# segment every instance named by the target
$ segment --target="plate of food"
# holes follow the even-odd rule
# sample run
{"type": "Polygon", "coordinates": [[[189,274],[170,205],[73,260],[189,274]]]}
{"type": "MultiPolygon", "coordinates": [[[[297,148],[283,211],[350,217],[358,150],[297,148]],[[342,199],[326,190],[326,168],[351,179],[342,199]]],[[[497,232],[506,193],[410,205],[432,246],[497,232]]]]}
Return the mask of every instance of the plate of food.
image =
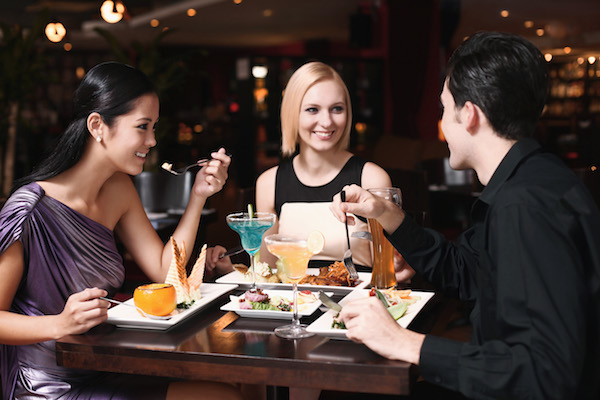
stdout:
{"type": "MultiPolygon", "coordinates": [[[[293,292],[288,290],[267,290],[259,288],[255,290],[249,290],[238,296],[230,295],[230,302],[222,306],[220,310],[229,311],[233,311],[242,317],[276,319],[291,319],[293,310],[292,306],[293,298],[293,292]]],[[[301,317],[312,315],[319,307],[322,304],[317,295],[309,290],[298,291],[298,316],[301,317]]]]}
{"type": "Polygon", "coordinates": [[[108,317],[107,322],[121,328],[147,329],[160,330],[166,330],[187,319],[201,310],[223,295],[235,289],[239,285],[229,284],[203,283],[199,288],[200,295],[192,303],[184,306],[188,308],[177,307],[173,312],[168,315],[169,319],[152,319],[143,315],[135,308],[133,298],[126,301],[123,304],[112,307],[108,310],[108,317]]]}
{"type": "MultiPolygon", "coordinates": [[[[389,289],[380,291],[385,297],[389,305],[388,310],[395,317],[397,317],[397,323],[406,329],[416,316],[434,295],[434,292],[389,289]]],[[[346,339],[346,328],[336,318],[339,313],[330,309],[322,315],[306,328],[308,331],[321,335],[341,339],[346,339]]],[[[349,302],[362,298],[374,295],[374,289],[361,289],[352,292],[342,299],[339,303],[342,307],[349,302]]]]}
{"type": "MultiPolygon", "coordinates": [[[[319,268],[307,268],[307,274],[298,284],[299,289],[320,290],[329,290],[337,293],[344,292],[348,292],[357,289],[365,288],[370,282],[372,273],[360,272],[358,281],[352,281],[341,261],[337,261],[328,266],[319,268]]],[[[281,289],[291,289],[292,285],[281,272],[283,269],[278,270],[270,267],[267,263],[259,262],[255,262],[256,270],[256,280],[257,284],[264,288],[281,289]]],[[[252,269],[242,264],[234,264],[234,271],[217,279],[216,283],[237,284],[241,286],[252,284],[252,269]]]]}

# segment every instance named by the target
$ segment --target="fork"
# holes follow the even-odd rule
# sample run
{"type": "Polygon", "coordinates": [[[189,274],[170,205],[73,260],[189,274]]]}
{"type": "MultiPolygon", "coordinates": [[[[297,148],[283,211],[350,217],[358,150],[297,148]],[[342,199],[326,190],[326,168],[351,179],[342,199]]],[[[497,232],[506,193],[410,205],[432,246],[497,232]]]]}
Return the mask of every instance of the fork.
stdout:
{"type": "Polygon", "coordinates": [[[172,163],[164,162],[161,167],[165,170],[175,175],[181,175],[187,172],[191,168],[204,166],[206,164],[211,160],[209,159],[201,159],[195,163],[180,169],[172,169],[173,164],[172,163]]]}
{"type": "MultiPolygon", "coordinates": [[[[359,277],[352,259],[352,253],[350,247],[350,236],[349,234],[347,218],[346,218],[345,222],[345,226],[348,248],[348,250],[344,254],[343,258],[343,262],[352,280],[358,280],[359,277]]],[[[345,202],[346,198],[345,190],[342,190],[340,195],[342,200],[340,201],[345,202]]]]}
{"type": "MultiPolygon", "coordinates": [[[[163,169],[175,175],[181,175],[185,173],[190,169],[196,167],[201,167],[205,165],[213,159],[211,158],[205,158],[197,161],[197,162],[180,169],[172,169],[173,165],[172,163],[164,162],[161,166],[163,169]]],[[[231,158],[232,156],[231,154],[227,153],[226,154],[227,156],[231,158]]]]}
{"type": "Polygon", "coordinates": [[[144,316],[150,319],[159,320],[167,320],[171,319],[171,316],[158,316],[152,315],[147,313],[137,306],[136,305],[127,303],[112,299],[104,297],[100,297],[100,299],[107,301],[114,304],[127,306],[135,308],[144,316]]]}

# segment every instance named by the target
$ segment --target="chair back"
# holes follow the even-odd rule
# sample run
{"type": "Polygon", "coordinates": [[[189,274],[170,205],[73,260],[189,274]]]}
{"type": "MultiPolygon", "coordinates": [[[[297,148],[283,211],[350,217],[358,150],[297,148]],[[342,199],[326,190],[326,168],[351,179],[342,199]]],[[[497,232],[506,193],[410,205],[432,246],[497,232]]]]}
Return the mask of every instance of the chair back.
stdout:
{"type": "Polygon", "coordinates": [[[133,177],[134,184],[146,212],[155,213],[165,212],[171,214],[182,214],[188,203],[194,180],[195,174],[191,172],[178,176],[173,175],[165,171],[151,172],[146,171],[133,177]]]}

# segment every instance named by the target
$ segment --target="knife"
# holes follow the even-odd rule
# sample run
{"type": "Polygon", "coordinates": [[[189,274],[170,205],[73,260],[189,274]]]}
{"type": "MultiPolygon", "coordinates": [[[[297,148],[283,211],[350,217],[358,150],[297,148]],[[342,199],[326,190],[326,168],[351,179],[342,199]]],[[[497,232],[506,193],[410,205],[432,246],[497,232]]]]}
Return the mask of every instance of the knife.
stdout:
{"type": "Polygon", "coordinates": [[[328,296],[323,292],[319,290],[319,299],[324,305],[333,310],[337,312],[341,312],[342,308],[339,304],[335,302],[328,296]]]}

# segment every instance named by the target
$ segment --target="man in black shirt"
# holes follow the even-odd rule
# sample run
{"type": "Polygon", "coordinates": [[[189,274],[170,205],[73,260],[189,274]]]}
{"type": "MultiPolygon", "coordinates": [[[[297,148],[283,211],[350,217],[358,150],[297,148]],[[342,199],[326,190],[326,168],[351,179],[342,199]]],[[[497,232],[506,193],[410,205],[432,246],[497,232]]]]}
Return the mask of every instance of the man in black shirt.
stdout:
{"type": "Polygon", "coordinates": [[[345,204],[337,194],[331,209],[342,222],[347,213],[378,219],[390,240],[411,266],[426,279],[447,292],[456,293],[462,300],[474,300],[475,306],[470,317],[473,328],[471,341],[465,343],[417,333],[400,327],[374,297],[346,305],[340,315],[348,329],[348,337],[389,358],[403,360],[419,365],[421,375],[429,382],[472,398],[549,399],[600,399],[600,216],[597,206],[579,179],[554,156],[543,152],[531,137],[543,108],[547,92],[547,68],[543,56],[533,44],[517,36],[499,33],[479,33],[466,40],[455,52],[450,60],[441,99],[444,110],[441,124],[450,150],[450,165],[455,169],[474,169],[484,189],[472,209],[473,225],[454,242],[449,242],[439,233],[419,226],[394,205],[371,195],[357,186],[347,187],[345,204]]]}

